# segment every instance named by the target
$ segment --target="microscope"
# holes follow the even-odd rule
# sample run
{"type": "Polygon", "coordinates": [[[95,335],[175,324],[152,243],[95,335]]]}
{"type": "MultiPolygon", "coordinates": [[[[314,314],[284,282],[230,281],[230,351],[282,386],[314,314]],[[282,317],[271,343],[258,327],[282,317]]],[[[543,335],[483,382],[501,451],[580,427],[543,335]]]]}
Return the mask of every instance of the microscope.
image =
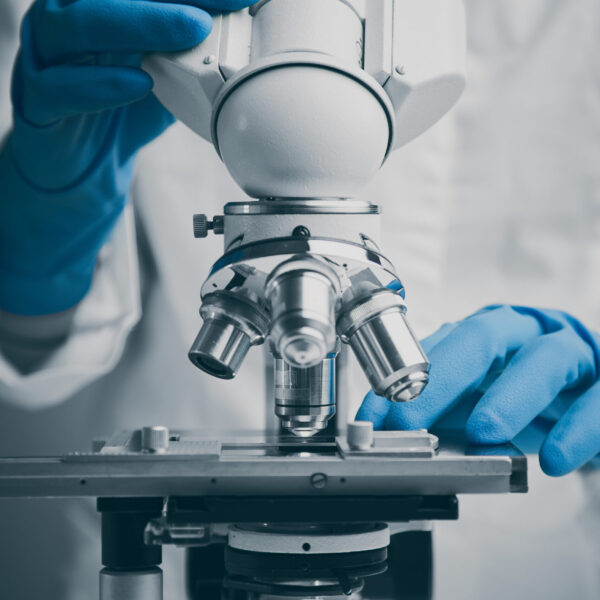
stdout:
{"type": "Polygon", "coordinates": [[[432,598],[430,521],[459,518],[456,494],[526,492],[526,458],[512,445],[470,448],[463,439],[442,438],[425,431],[373,431],[372,423],[339,423],[333,434],[328,424],[347,398],[336,390],[336,356],[349,345],[375,392],[393,402],[415,401],[428,381],[429,362],[410,328],[399,274],[381,250],[379,206],[353,198],[377,173],[391,153],[427,130],[455,104],[464,89],[465,27],[462,0],[262,0],[244,11],[214,16],[214,30],[204,43],[183,53],[148,56],[143,65],[154,79],[156,96],[181,121],[212,144],[232,176],[251,200],[225,204],[222,216],[194,216],[195,236],[223,235],[224,250],[201,287],[203,323],[188,356],[199,369],[221,379],[234,379],[251,347],[267,344],[274,364],[273,405],[281,427],[274,434],[215,439],[194,431],[171,431],[158,424],[95,441],[92,452],[34,459],[0,459],[0,497],[94,497],[102,514],[100,600],[162,600],[161,547],[171,545],[187,548],[187,587],[190,600],[345,597],[432,598]]]}
{"type": "Polygon", "coordinates": [[[391,153],[429,128],[455,104],[464,89],[465,31],[462,4],[455,0],[401,1],[369,0],[265,0],[244,11],[215,17],[214,30],[205,42],[188,52],[150,57],[144,65],[155,81],[154,93],[176,117],[212,144],[233,178],[253,201],[225,204],[224,213],[210,220],[204,215],[194,216],[194,234],[202,239],[210,232],[224,236],[225,251],[202,286],[202,327],[190,351],[190,360],[200,369],[218,378],[233,379],[251,347],[267,343],[274,361],[274,406],[283,428],[302,438],[324,430],[335,411],[334,363],[341,344],[349,344],[374,391],[394,402],[414,401],[428,382],[428,361],[408,323],[403,288],[393,266],[380,249],[380,206],[352,199],[377,173],[391,153]]]}

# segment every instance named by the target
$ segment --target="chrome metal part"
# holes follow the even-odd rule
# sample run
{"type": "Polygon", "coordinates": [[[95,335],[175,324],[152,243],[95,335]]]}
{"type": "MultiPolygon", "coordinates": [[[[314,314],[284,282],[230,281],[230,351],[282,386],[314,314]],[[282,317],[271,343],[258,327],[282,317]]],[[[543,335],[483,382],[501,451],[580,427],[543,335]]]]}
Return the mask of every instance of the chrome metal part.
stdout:
{"type": "Polygon", "coordinates": [[[326,198],[271,198],[258,201],[244,202],[236,202],[227,204],[224,211],[226,216],[255,215],[314,214],[324,215],[329,214],[345,215],[352,214],[367,215],[380,214],[381,210],[379,206],[364,201],[326,198]]]}
{"type": "MultiPolygon", "coordinates": [[[[314,401],[322,392],[313,385],[323,377],[322,363],[338,343],[338,335],[344,335],[357,354],[365,354],[361,363],[371,380],[377,379],[376,391],[389,393],[393,399],[416,396],[419,392],[418,369],[407,362],[405,372],[399,373],[399,360],[413,359],[408,342],[401,338],[394,349],[394,340],[384,340],[379,330],[388,326],[388,337],[407,330],[403,314],[405,309],[400,297],[387,290],[388,306],[382,307],[379,296],[369,302],[368,295],[398,281],[393,265],[379,252],[379,208],[369,203],[335,198],[273,198],[252,202],[231,203],[225,207],[226,252],[214,266],[202,289],[205,304],[215,293],[240,294],[266,309],[270,321],[267,333],[274,358],[284,361],[278,365],[279,386],[275,412],[283,426],[303,438],[324,429],[335,410],[333,402],[314,401]],[[368,355],[366,345],[376,336],[396,351],[389,365],[372,364],[374,360],[385,361],[386,357],[368,355]],[[335,239],[316,236],[315,232],[328,234],[334,230],[339,237],[335,239]],[[285,394],[294,394],[293,405],[285,394]],[[364,315],[367,307],[373,314],[364,315]],[[338,319],[341,308],[345,314],[338,319]]],[[[198,353],[216,337],[217,344],[233,353],[232,363],[236,363],[238,351],[242,359],[250,345],[241,328],[230,325],[232,320],[249,321],[236,315],[236,307],[231,305],[227,319],[206,323],[194,348],[198,353]]],[[[202,356],[201,368],[222,377],[231,377],[236,368],[223,368],[222,363],[202,356]]]]}
{"type": "Polygon", "coordinates": [[[271,274],[265,287],[265,296],[270,308],[271,320],[270,340],[275,354],[294,367],[304,369],[317,366],[334,350],[337,339],[335,328],[335,313],[339,292],[339,281],[335,273],[322,261],[310,258],[299,257],[282,263],[271,274]]]}
{"type": "Polygon", "coordinates": [[[299,256],[325,261],[332,268],[342,276],[347,278],[363,271],[368,271],[370,277],[383,287],[398,279],[392,263],[384,256],[370,247],[363,244],[336,239],[320,238],[311,237],[307,239],[290,237],[266,240],[237,247],[226,253],[216,262],[202,288],[203,297],[215,291],[228,289],[234,281],[240,279],[239,267],[245,267],[248,279],[254,279],[263,286],[267,277],[283,262],[299,256]]]}
{"type": "Polygon", "coordinates": [[[377,456],[384,458],[393,456],[411,458],[433,458],[439,445],[439,440],[436,436],[423,431],[379,431],[375,432],[364,422],[358,422],[360,426],[352,428],[358,423],[349,424],[347,437],[337,437],[338,448],[346,456],[377,456]],[[371,429],[370,435],[364,435],[371,429]],[[357,429],[361,435],[357,435],[357,429]]]}
{"type": "Polygon", "coordinates": [[[421,347],[406,320],[406,307],[400,295],[388,289],[376,289],[371,285],[366,285],[362,289],[350,290],[344,307],[338,321],[337,328],[342,340],[350,344],[374,391],[378,394],[396,402],[411,401],[419,395],[428,382],[429,363],[421,347]]]}
{"type": "Polygon", "coordinates": [[[381,235],[380,208],[367,202],[338,199],[272,199],[252,202],[226,204],[224,218],[226,235],[224,241],[226,251],[247,244],[270,239],[292,237],[330,237],[334,231],[336,238],[362,244],[362,233],[378,242],[381,235]]]}
{"type": "Polygon", "coordinates": [[[204,299],[200,312],[205,321],[189,353],[189,358],[196,367],[212,375],[224,379],[231,379],[235,376],[251,346],[263,343],[269,327],[269,318],[257,303],[253,302],[240,293],[224,291],[208,294],[204,299]]]}
{"type": "Polygon", "coordinates": [[[275,383],[274,387],[275,401],[275,413],[280,418],[282,426],[297,436],[302,438],[309,437],[326,428],[329,421],[334,415],[336,410],[335,397],[335,355],[331,355],[313,368],[304,369],[293,367],[281,359],[275,359],[275,383]]]}
{"type": "Polygon", "coordinates": [[[100,573],[100,600],[163,600],[162,570],[157,567],[134,571],[122,571],[105,568],[100,573]]]}

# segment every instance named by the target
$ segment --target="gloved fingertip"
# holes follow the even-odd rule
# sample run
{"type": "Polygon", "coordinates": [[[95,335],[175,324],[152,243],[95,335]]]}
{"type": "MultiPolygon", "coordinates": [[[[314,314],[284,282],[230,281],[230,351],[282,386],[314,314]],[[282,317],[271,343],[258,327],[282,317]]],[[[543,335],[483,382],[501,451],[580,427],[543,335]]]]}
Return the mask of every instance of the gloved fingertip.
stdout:
{"type": "Polygon", "coordinates": [[[550,440],[546,439],[539,453],[539,462],[543,472],[549,476],[554,477],[564,476],[572,471],[581,465],[573,464],[573,459],[568,454],[563,446],[554,443],[550,440]]]}
{"type": "Polygon", "coordinates": [[[181,49],[190,48],[199,44],[205,40],[211,32],[213,27],[213,21],[211,16],[205,11],[192,6],[181,5],[178,13],[182,18],[181,26],[177,30],[177,39],[178,45],[181,49]]]}
{"type": "Polygon", "coordinates": [[[392,403],[384,423],[384,429],[392,431],[397,430],[411,430],[428,429],[432,424],[431,420],[426,412],[424,412],[414,401],[410,403],[392,403]]]}
{"type": "Polygon", "coordinates": [[[378,396],[371,390],[365,397],[361,406],[357,412],[355,418],[356,421],[372,421],[375,430],[381,430],[388,412],[390,405],[389,401],[385,398],[378,396]]]}
{"type": "Polygon", "coordinates": [[[130,96],[132,100],[138,100],[144,97],[150,93],[154,86],[153,80],[149,74],[141,69],[130,67],[122,67],[119,71],[121,75],[115,78],[114,87],[125,95],[130,96]]]}
{"type": "Polygon", "coordinates": [[[233,11],[237,11],[257,3],[260,0],[222,0],[218,3],[222,10],[233,11]]]}
{"type": "Polygon", "coordinates": [[[508,442],[514,436],[507,430],[505,421],[495,414],[488,411],[478,410],[476,408],[467,421],[465,428],[466,437],[469,442],[475,444],[502,444],[508,442]]]}

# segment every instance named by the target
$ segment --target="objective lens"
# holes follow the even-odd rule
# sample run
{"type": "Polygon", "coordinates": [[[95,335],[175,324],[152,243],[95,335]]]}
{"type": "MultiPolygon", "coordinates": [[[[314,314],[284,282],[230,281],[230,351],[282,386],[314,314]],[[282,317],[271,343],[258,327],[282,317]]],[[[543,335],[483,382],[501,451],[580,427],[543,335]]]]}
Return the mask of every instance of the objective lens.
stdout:
{"type": "Polygon", "coordinates": [[[292,366],[281,359],[275,359],[275,411],[283,426],[299,437],[309,437],[326,428],[329,420],[335,415],[335,355],[331,355],[318,365],[307,369],[300,369],[292,366]]]}
{"type": "Polygon", "coordinates": [[[338,331],[343,341],[350,344],[375,393],[395,402],[404,402],[413,400],[421,393],[428,381],[429,363],[421,347],[406,320],[406,308],[399,295],[385,288],[366,292],[348,301],[338,320],[338,331]]]}
{"type": "Polygon", "coordinates": [[[292,366],[305,369],[319,365],[335,347],[337,336],[335,329],[335,310],[337,298],[336,275],[327,267],[318,261],[310,259],[293,259],[281,265],[272,273],[266,285],[265,294],[271,308],[272,323],[270,337],[274,352],[292,366]]]}
{"type": "Polygon", "coordinates": [[[268,330],[269,323],[267,315],[253,302],[234,292],[216,292],[205,296],[200,312],[205,321],[189,353],[189,357],[193,364],[205,372],[222,379],[232,379],[237,373],[251,346],[263,343],[268,330]]]}

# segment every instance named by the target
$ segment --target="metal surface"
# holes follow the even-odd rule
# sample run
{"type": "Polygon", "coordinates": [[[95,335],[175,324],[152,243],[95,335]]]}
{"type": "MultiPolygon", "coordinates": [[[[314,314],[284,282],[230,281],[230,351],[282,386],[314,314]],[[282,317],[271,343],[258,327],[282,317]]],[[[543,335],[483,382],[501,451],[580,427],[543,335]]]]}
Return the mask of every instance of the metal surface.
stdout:
{"type": "Polygon", "coordinates": [[[263,285],[266,278],[280,263],[301,255],[327,261],[329,265],[349,277],[367,269],[373,280],[385,286],[399,279],[391,262],[383,255],[367,244],[360,244],[343,240],[311,237],[307,239],[290,237],[266,240],[237,247],[223,255],[214,265],[202,289],[203,296],[220,289],[227,289],[234,280],[239,280],[241,276],[254,278],[263,285]],[[244,268],[245,275],[240,275],[240,267],[244,268]]]}
{"type": "Polygon", "coordinates": [[[248,551],[281,554],[336,554],[350,552],[364,551],[385,548],[389,545],[390,533],[388,524],[379,524],[351,525],[232,525],[229,530],[228,543],[231,548],[248,551]]]}
{"type": "Polygon", "coordinates": [[[373,451],[361,452],[340,449],[347,443],[345,439],[306,442],[292,437],[283,440],[263,437],[242,437],[231,440],[215,440],[198,433],[172,431],[169,447],[164,454],[141,453],[141,436],[138,432],[124,432],[107,441],[100,453],[72,454],[61,457],[0,459],[0,497],[61,497],[82,496],[101,497],[230,496],[359,495],[379,496],[420,494],[435,495],[470,493],[507,493],[513,491],[526,491],[526,458],[512,446],[470,447],[463,442],[448,440],[432,451],[430,435],[420,432],[375,432],[373,451]],[[391,448],[392,440],[407,440],[429,455],[421,457],[406,454],[406,449],[391,448]],[[318,473],[325,475],[324,485],[318,488],[311,485],[311,478],[318,473]],[[379,447],[378,439],[384,440],[385,447],[379,447]]]}
{"type": "Polygon", "coordinates": [[[367,215],[380,214],[381,210],[379,206],[364,201],[326,198],[291,198],[287,199],[277,198],[271,198],[258,201],[228,203],[224,208],[225,215],[231,216],[236,215],[256,215],[309,214],[362,214],[367,215]]]}
{"type": "Polygon", "coordinates": [[[396,293],[388,289],[377,289],[369,284],[348,302],[338,320],[338,331],[344,341],[350,344],[374,391],[394,402],[412,401],[421,393],[428,381],[429,363],[417,339],[410,328],[406,319],[406,307],[401,297],[396,293]]]}
{"type": "Polygon", "coordinates": [[[335,327],[335,313],[339,292],[339,280],[335,273],[322,261],[311,258],[294,258],[279,265],[270,275],[265,288],[265,296],[270,306],[271,320],[270,339],[275,355],[282,358],[294,368],[308,368],[317,366],[334,350],[337,339],[335,327]]]}
{"type": "Polygon", "coordinates": [[[281,359],[275,359],[275,411],[283,426],[299,437],[309,437],[326,428],[329,421],[334,415],[336,410],[335,381],[335,356],[331,356],[315,366],[307,369],[301,369],[293,367],[281,359]]]}
{"type": "Polygon", "coordinates": [[[269,317],[257,304],[240,293],[229,291],[219,291],[205,296],[200,312],[204,320],[203,325],[189,352],[189,358],[196,367],[212,375],[224,379],[231,379],[235,376],[251,346],[262,344],[269,329],[269,317]]]}
{"type": "Polygon", "coordinates": [[[156,566],[155,568],[135,571],[119,571],[105,568],[100,573],[100,600],[163,600],[162,570],[156,566]]]}

